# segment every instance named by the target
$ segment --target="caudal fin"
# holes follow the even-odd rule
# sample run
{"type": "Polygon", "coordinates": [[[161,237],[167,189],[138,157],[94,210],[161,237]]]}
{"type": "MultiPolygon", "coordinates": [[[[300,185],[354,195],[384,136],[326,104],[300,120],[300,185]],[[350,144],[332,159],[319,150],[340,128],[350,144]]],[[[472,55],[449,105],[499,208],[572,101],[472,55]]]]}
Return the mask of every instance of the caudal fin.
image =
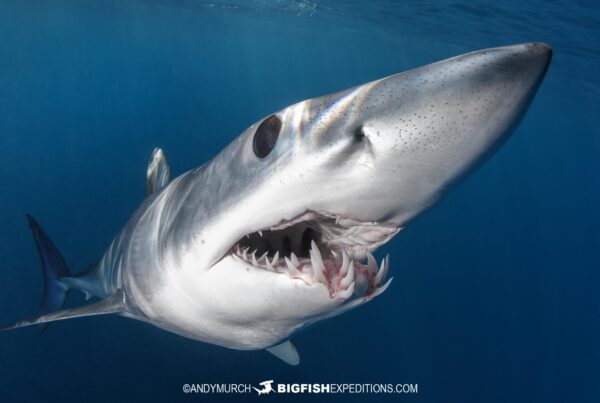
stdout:
{"type": "MultiPolygon", "coordinates": [[[[40,317],[61,309],[66,299],[69,287],[60,280],[63,277],[69,277],[70,273],[67,265],[62,255],[35,219],[31,215],[26,215],[32,232],[40,259],[44,277],[44,290],[43,297],[40,309],[40,317]]],[[[43,333],[50,324],[40,324],[39,333],[43,333]]]]}
{"type": "Polygon", "coordinates": [[[74,318],[117,313],[123,313],[125,310],[125,296],[119,288],[111,297],[91,304],[75,308],[67,309],[54,312],[33,319],[20,321],[0,328],[0,332],[19,328],[33,325],[48,326],[50,322],[74,318]]]}

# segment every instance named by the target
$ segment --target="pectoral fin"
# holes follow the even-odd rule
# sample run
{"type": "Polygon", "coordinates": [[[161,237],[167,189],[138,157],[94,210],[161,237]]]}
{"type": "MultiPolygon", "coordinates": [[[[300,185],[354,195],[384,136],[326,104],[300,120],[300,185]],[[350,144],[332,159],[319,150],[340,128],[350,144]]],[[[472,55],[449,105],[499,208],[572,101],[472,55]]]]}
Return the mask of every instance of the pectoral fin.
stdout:
{"type": "Polygon", "coordinates": [[[286,363],[290,365],[297,366],[300,362],[300,358],[297,350],[293,343],[289,340],[282,343],[266,349],[269,352],[286,363]]]}
{"type": "Polygon", "coordinates": [[[34,319],[20,321],[14,324],[0,328],[0,331],[9,330],[22,327],[68,319],[89,316],[119,313],[124,311],[124,295],[121,290],[117,290],[117,292],[108,298],[85,306],[63,310],[44,315],[34,319]]]}

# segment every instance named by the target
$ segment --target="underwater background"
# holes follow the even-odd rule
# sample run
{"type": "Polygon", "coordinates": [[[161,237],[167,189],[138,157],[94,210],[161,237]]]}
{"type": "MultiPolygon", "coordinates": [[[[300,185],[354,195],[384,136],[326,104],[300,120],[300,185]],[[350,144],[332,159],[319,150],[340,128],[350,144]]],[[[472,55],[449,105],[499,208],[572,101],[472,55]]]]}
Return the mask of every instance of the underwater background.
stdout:
{"type": "MultiPolygon", "coordinates": [[[[74,273],[97,260],[145,196],[145,168],[153,147],[164,148],[174,176],[205,163],[251,123],[287,105],[473,50],[530,41],[544,41],[554,46],[554,60],[524,121],[496,155],[437,206],[412,223],[377,254],[390,253],[393,284],[382,296],[354,311],[309,328],[294,339],[302,359],[299,367],[288,366],[264,351],[240,352],[189,340],[136,321],[108,316],[56,322],[41,338],[32,327],[0,334],[0,402],[59,401],[63,402],[273,400],[283,396],[183,394],[183,383],[258,383],[269,378],[278,383],[417,383],[418,395],[285,395],[286,400],[465,402],[600,402],[600,9],[598,1],[337,1],[281,0],[277,1],[113,0],[0,0],[0,303],[0,324],[36,315],[43,287],[41,269],[24,214],[34,214],[62,252],[74,273]]],[[[82,293],[72,292],[69,307],[85,302],[82,293]]]]}

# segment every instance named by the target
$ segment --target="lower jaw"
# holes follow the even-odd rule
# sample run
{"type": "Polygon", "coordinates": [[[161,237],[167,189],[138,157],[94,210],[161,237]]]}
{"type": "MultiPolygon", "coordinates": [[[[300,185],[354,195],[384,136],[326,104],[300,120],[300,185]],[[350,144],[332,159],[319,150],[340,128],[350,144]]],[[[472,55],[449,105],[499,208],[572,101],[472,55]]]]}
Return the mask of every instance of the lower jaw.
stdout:
{"type": "Polygon", "coordinates": [[[230,254],[236,259],[240,259],[256,268],[287,276],[291,279],[300,280],[309,286],[315,286],[322,285],[327,287],[331,299],[340,299],[344,301],[354,298],[369,299],[381,293],[390,283],[385,281],[389,265],[389,257],[384,258],[379,266],[371,254],[367,252],[367,261],[363,263],[353,261],[344,249],[341,253],[331,251],[331,256],[324,258],[314,242],[310,251],[310,258],[298,258],[292,253],[290,257],[280,258],[278,252],[272,259],[265,255],[258,256],[247,248],[242,248],[237,244],[230,254]]]}

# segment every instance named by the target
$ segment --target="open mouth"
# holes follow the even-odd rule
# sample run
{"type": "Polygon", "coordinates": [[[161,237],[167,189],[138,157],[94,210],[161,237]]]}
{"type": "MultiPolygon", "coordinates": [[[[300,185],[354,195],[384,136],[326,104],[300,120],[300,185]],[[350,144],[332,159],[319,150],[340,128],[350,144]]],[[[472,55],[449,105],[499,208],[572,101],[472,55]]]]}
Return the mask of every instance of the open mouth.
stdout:
{"type": "Polygon", "coordinates": [[[330,214],[309,211],[291,220],[286,220],[273,227],[248,234],[241,239],[232,247],[231,255],[257,268],[286,275],[292,279],[302,280],[308,285],[324,284],[328,289],[330,297],[346,300],[356,296],[368,299],[380,294],[389,286],[391,279],[385,282],[389,266],[389,257],[385,257],[379,266],[371,253],[392,238],[400,229],[375,223],[360,222],[330,214]]]}

